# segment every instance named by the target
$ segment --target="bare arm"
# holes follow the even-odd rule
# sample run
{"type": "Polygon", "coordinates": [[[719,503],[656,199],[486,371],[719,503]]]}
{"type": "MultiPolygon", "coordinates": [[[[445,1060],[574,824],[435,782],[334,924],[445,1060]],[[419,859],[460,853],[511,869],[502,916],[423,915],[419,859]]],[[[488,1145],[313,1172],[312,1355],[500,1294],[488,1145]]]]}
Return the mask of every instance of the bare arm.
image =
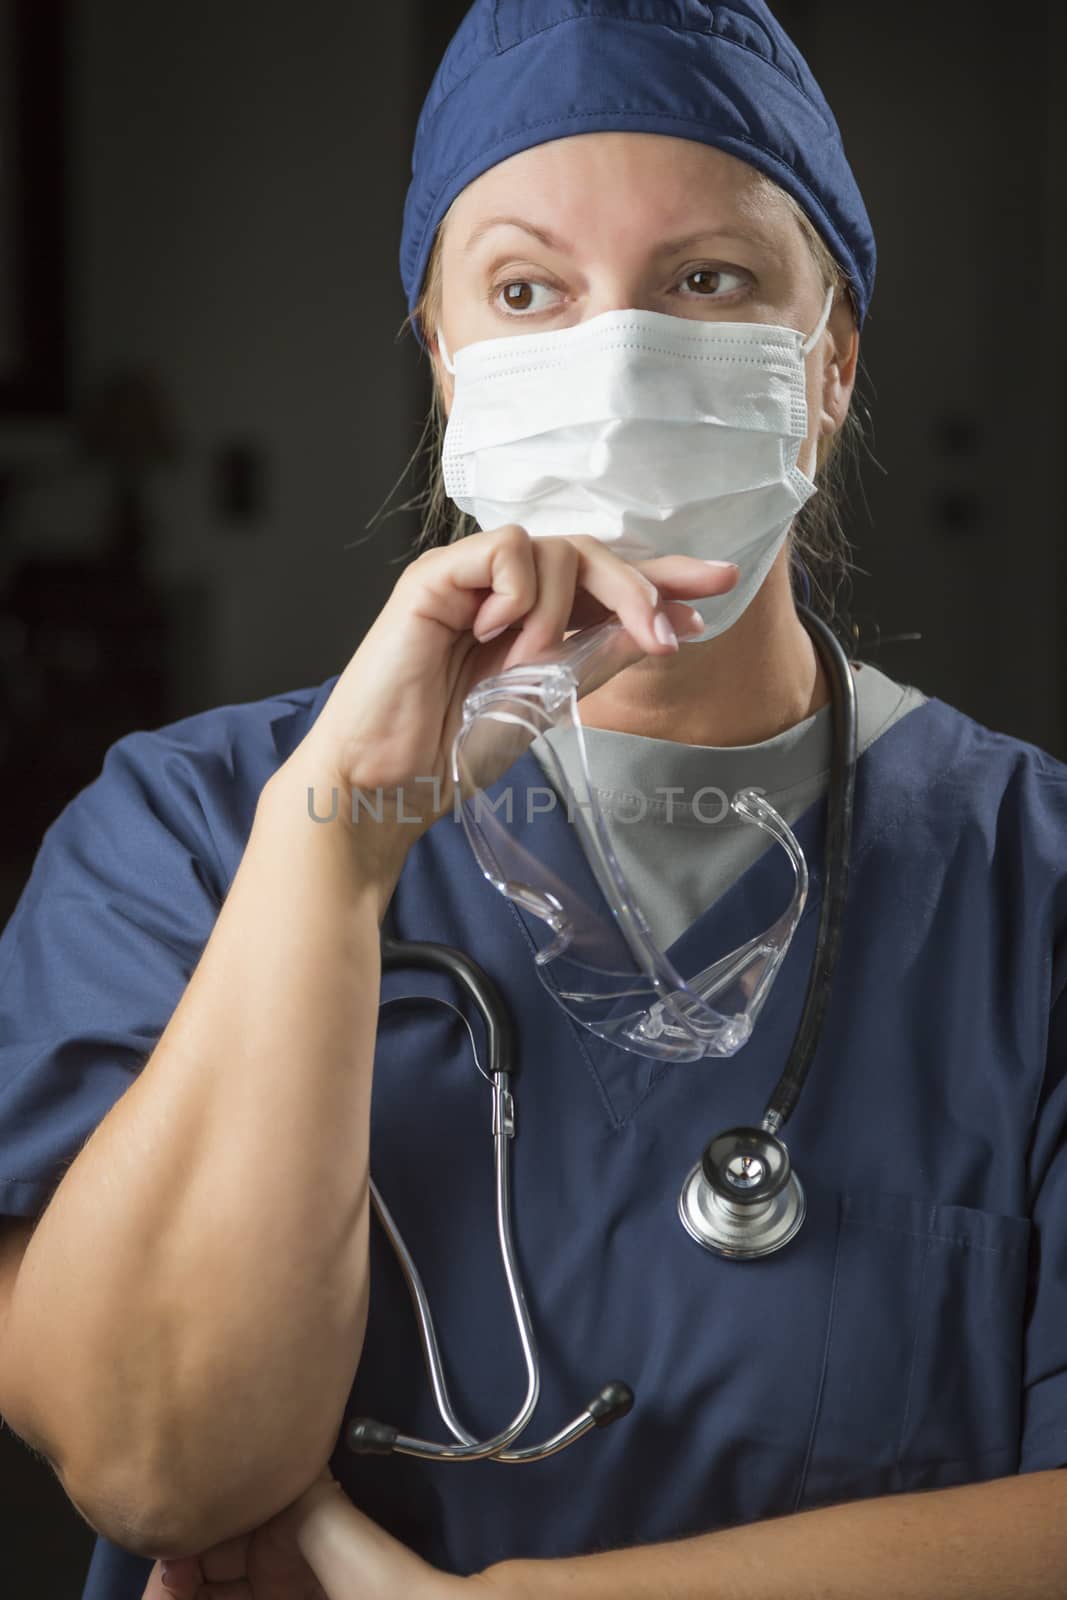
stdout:
{"type": "Polygon", "coordinates": [[[161,1553],[208,1543],[275,1513],[305,1487],[328,1455],[360,1355],[367,1310],[367,1189],[369,1104],[379,985],[380,864],[366,871],[358,832],[343,823],[316,826],[307,814],[305,773],[281,768],[260,799],[248,846],[201,960],[150,1060],[74,1161],[39,1223],[22,1260],[4,1334],[4,1368],[19,1375],[7,1405],[10,1424],[51,1458],[69,1494],[93,1525],[130,1548],[161,1553]]]}
{"type": "MultiPolygon", "coordinates": [[[[1067,1471],[1034,1472],[978,1484],[848,1503],[681,1540],[571,1558],[506,1560],[468,1578],[453,1577],[432,1567],[360,1512],[326,1472],[278,1522],[295,1542],[329,1600],[461,1600],[462,1593],[498,1600],[730,1600],[953,1600],[1063,1600],[1067,1570],[1067,1471]]],[[[176,1600],[196,1600],[201,1569],[188,1563],[177,1576],[176,1600]]],[[[163,1600],[164,1590],[151,1582],[143,1600],[163,1600]]]]}
{"type": "Polygon", "coordinates": [[[560,1560],[503,1562],[488,1569],[476,1582],[489,1593],[513,1600],[675,1600],[718,1600],[743,1594],[747,1600],[1011,1600],[1060,1600],[1067,1584],[1067,1471],[1046,1471],[948,1489],[890,1496],[825,1508],[682,1541],[560,1560]]]}
{"type": "MultiPolygon", "coordinates": [[[[534,654],[573,627],[614,610],[646,651],[669,653],[652,628],[661,597],[648,579],[591,541],[532,540],[519,528],[477,534],[411,563],[302,744],[264,789],[244,856],[195,972],[149,1061],[67,1170],[22,1256],[0,1345],[0,1401],[14,1428],[50,1458],[68,1494],[93,1526],[129,1550],[152,1556],[182,1555],[213,1546],[266,1522],[311,1484],[330,1452],[361,1353],[367,1313],[369,1111],[380,980],[378,929],[382,909],[419,827],[350,824],[348,789],[397,788],[419,777],[444,777],[443,809],[448,806],[447,755],[465,692],[483,676],[534,654]],[[330,787],[339,788],[339,819],[320,825],[308,816],[308,784],[316,786],[316,814],[328,814],[330,787]],[[522,630],[480,645],[477,638],[504,625],[522,630]]],[[[666,557],[641,565],[657,582],[694,596],[724,591],[737,575],[690,558],[666,557]]],[[[668,601],[662,607],[683,624],[690,608],[668,601]]]]}

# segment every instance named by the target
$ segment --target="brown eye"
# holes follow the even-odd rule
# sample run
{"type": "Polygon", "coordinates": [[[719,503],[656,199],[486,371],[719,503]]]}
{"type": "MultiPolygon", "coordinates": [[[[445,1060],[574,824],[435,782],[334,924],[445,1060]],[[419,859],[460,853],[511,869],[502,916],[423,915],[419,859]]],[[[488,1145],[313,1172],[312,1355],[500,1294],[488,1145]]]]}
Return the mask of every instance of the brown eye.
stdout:
{"type": "Polygon", "coordinates": [[[721,272],[708,269],[700,269],[688,275],[686,283],[694,287],[696,293],[702,295],[711,295],[719,287],[722,276],[721,272]]]}
{"type": "Polygon", "coordinates": [[[723,269],[705,267],[692,270],[681,280],[684,297],[690,298],[697,297],[709,299],[720,298],[732,293],[750,281],[746,275],[734,269],[727,268],[723,269]]]}
{"type": "Polygon", "coordinates": [[[515,281],[504,286],[503,292],[505,305],[512,310],[527,310],[532,302],[532,285],[525,281],[515,281]]]}
{"type": "Polygon", "coordinates": [[[548,310],[553,300],[559,301],[559,293],[538,280],[515,279],[502,281],[492,289],[492,302],[495,308],[504,315],[516,318],[548,310]]]}

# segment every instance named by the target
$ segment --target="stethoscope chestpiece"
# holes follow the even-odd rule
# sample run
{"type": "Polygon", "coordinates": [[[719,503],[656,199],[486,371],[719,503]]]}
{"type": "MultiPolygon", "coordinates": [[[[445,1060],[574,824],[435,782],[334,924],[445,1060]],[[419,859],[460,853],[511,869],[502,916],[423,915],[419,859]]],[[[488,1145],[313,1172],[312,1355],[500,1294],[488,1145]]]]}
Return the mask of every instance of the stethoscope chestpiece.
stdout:
{"type": "Polygon", "coordinates": [[[732,1259],[755,1259],[779,1250],[795,1236],[803,1222],[806,1208],[803,1191],[793,1171],[785,1144],[766,1129],[738,1126],[715,1137],[686,1178],[679,1199],[679,1216],[689,1235],[704,1248],[732,1259]]]}

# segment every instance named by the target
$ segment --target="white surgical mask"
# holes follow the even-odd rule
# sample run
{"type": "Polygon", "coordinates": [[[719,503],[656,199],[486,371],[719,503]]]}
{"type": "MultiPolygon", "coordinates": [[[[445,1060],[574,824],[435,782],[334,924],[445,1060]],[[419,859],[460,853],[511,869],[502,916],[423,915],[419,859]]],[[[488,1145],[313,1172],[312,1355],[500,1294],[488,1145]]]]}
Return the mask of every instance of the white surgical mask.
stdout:
{"type": "Polygon", "coordinates": [[[630,561],[675,553],[733,561],[741,568],[738,583],[728,594],[691,601],[707,624],[698,641],[728,630],[751,602],[782,546],[794,516],[817,488],[796,463],[808,430],[805,359],[825,329],[834,297],[831,289],[812,335],[777,325],[701,321],[637,309],[607,312],[565,329],[495,338],[466,345],[451,363],[441,332],[437,334],[445,366],[455,376],[454,396],[443,445],[443,477],[449,497],[484,530],[517,522],[533,537],[591,535],[630,561]]]}

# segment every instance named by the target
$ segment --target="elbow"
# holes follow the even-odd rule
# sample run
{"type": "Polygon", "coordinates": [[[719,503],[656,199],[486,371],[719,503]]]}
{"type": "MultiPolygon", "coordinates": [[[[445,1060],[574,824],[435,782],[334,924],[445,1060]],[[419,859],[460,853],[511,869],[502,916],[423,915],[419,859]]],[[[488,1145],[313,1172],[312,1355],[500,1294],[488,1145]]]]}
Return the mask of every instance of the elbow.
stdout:
{"type": "Polygon", "coordinates": [[[129,1553],[150,1560],[170,1560],[197,1554],[260,1527],[298,1498],[318,1477],[333,1445],[332,1438],[314,1463],[289,1460],[272,1473],[259,1462],[249,1461],[247,1471],[229,1482],[202,1471],[196,1481],[190,1475],[164,1472],[72,1474],[56,1472],[72,1505],[95,1532],[129,1553]]]}
{"type": "Polygon", "coordinates": [[[98,1478],[83,1487],[80,1482],[72,1482],[67,1474],[56,1472],[67,1498],[82,1519],[96,1534],[133,1555],[154,1560],[191,1552],[179,1549],[170,1533],[164,1531],[163,1518],[150,1511],[145,1497],[117,1493],[98,1478]]]}
{"type": "MultiPolygon", "coordinates": [[[[51,1470],[73,1508],[92,1530],[120,1547],[139,1555],[151,1553],[147,1545],[143,1546],[142,1531],[150,1527],[153,1519],[145,1517],[146,1507],[140,1495],[116,1494],[99,1470],[77,1477],[71,1473],[68,1455],[51,1443],[46,1445],[39,1431],[20,1420],[14,1420],[6,1409],[0,1420],[6,1423],[34,1457],[51,1470]]],[[[148,1540],[149,1545],[153,1542],[154,1534],[148,1540]]]]}
{"type": "Polygon", "coordinates": [[[207,1507],[184,1494],[162,1491],[148,1492],[143,1484],[135,1487],[106,1481],[100,1476],[90,1483],[72,1482],[60,1475],[64,1490],[74,1508],[93,1531],[124,1551],[149,1560],[169,1560],[200,1553],[255,1526],[257,1520],[232,1515],[224,1502],[218,1501],[207,1507]]]}

